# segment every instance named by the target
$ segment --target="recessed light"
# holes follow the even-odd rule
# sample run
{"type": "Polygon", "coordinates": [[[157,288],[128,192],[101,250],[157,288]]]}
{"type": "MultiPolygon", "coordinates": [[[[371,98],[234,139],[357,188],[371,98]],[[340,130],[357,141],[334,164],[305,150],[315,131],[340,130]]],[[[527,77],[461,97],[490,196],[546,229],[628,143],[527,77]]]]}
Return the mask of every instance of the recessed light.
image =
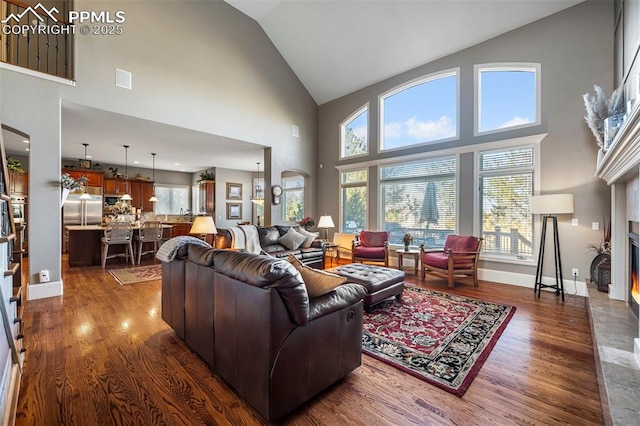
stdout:
{"type": "Polygon", "coordinates": [[[93,157],[91,155],[87,155],[86,158],[90,159],[93,157]]]}
{"type": "Polygon", "coordinates": [[[138,161],[134,161],[133,164],[138,164],[141,162],[138,161]]]}
{"type": "Polygon", "coordinates": [[[186,170],[184,169],[179,170],[182,172],[183,172],[186,170]]]}
{"type": "Polygon", "coordinates": [[[25,151],[30,151],[30,149],[29,148],[25,148],[25,151]]]}
{"type": "Polygon", "coordinates": [[[181,164],[177,163],[174,163],[175,166],[179,166],[181,164]]]}
{"type": "Polygon", "coordinates": [[[30,141],[25,139],[24,141],[23,139],[23,143],[27,143],[26,144],[30,143],[30,141]]]}

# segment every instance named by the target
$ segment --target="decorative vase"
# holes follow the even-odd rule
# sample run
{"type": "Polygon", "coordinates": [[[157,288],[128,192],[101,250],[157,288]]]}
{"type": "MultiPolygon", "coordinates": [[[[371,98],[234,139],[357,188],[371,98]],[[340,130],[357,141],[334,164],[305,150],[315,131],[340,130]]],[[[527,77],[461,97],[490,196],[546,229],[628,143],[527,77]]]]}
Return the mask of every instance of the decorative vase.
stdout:
{"type": "Polygon", "coordinates": [[[405,252],[409,251],[409,244],[405,244],[404,246],[404,250],[405,252]]]}
{"type": "Polygon", "coordinates": [[[64,204],[64,203],[68,197],[70,190],[66,188],[62,188],[61,194],[61,198],[60,207],[62,208],[64,204]]]}
{"type": "Polygon", "coordinates": [[[622,113],[623,114],[617,114],[609,117],[604,120],[604,151],[608,150],[616,136],[619,130],[622,126],[626,118],[626,114],[622,113]]]}

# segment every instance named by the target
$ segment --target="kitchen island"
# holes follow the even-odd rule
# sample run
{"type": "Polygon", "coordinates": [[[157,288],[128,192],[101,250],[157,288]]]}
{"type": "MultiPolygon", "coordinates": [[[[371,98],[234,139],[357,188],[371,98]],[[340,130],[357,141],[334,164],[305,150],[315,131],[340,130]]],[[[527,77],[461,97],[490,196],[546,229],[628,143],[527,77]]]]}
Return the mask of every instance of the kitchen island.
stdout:
{"type": "MultiPolygon", "coordinates": [[[[100,225],[67,225],[64,232],[68,232],[68,258],[69,266],[73,267],[78,266],[88,266],[101,265],[101,239],[104,235],[105,227],[100,225]]],[[[168,239],[172,237],[172,230],[173,226],[168,224],[163,224],[163,238],[168,239]]],[[[110,251],[121,249],[124,253],[124,247],[117,247],[113,246],[110,251]]],[[[134,225],[134,236],[140,227],[134,225]]],[[[136,248],[134,240],[134,249],[136,248]]]]}

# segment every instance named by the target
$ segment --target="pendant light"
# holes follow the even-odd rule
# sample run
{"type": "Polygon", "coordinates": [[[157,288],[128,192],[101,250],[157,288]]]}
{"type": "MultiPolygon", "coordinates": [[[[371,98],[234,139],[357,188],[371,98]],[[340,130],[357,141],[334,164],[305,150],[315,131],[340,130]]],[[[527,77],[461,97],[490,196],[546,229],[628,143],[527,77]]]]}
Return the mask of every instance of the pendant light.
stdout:
{"type": "MultiPolygon", "coordinates": [[[[91,200],[91,195],[87,193],[87,188],[88,184],[87,182],[84,186],[84,190],[82,195],[78,198],[81,200],[91,200]]],[[[87,148],[89,144],[87,143],[83,143],[84,148],[85,172],[84,177],[86,178],[87,177],[86,173],[87,155],[87,148]]]]}
{"type": "Polygon", "coordinates": [[[153,187],[153,191],[152,195],[148,201],[151,202],[157,202],[158,200],[155,194],[155,157],[156,153],[151,153],[153,159],[152,174],[153,187]]]}
{"type": "Polygon", "coordinates": [[[258,204],[262,204],[264,201],[264,194],[263,189],[260,183],[260,162],[257,162],[258,176],[258,181],[254,188],[255,195],[254,195],[250,197],[252,202],[258,204]]]}
{"type": "Polygon", "coordinates": [[[125,149],[125,193],[121,198],[121,200],[126,201],[131,201],[132,197],[128,194],[128,151],[129,145],[122,145],[125,149]]]}

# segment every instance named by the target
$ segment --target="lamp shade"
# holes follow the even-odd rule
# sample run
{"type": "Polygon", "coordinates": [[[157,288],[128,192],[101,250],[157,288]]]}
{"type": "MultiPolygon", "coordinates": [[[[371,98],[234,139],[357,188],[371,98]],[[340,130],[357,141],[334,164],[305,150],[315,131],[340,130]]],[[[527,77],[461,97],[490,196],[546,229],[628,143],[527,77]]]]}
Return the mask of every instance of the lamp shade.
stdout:
{"type": "Polygon", "coordinates": [[[548,195],[539,195],[530,197],[530,209],[532,214],[572,214],[574,211],[574,205],[573,194],[550,194],[548,195]]]}
{"type": "Polygon", "coordinates": [[[84,193],[78,198],[81,200],[90,200],[92,199],[91,195],[85,192],[86,193],[84,193]]]}
{"type": "Polygon", "coordinates": [[[121,198],[121,200],[126,201],[131,201],[132,199],[132,197],[127,193],[125,193],[121,198]]]}
{"type": "Polygon", "coordinates": [[[320,217],[317,227],[320,228],[334,228],[335,226],[332,219],[330,215],[325,215],[320,217]]]}
{"type": "Polygon", "coordinates": [[[212,216],[197,216],[194,221],[191,229],[189,233],[192,234],[217,234],[217,230],[212,216]]]}

